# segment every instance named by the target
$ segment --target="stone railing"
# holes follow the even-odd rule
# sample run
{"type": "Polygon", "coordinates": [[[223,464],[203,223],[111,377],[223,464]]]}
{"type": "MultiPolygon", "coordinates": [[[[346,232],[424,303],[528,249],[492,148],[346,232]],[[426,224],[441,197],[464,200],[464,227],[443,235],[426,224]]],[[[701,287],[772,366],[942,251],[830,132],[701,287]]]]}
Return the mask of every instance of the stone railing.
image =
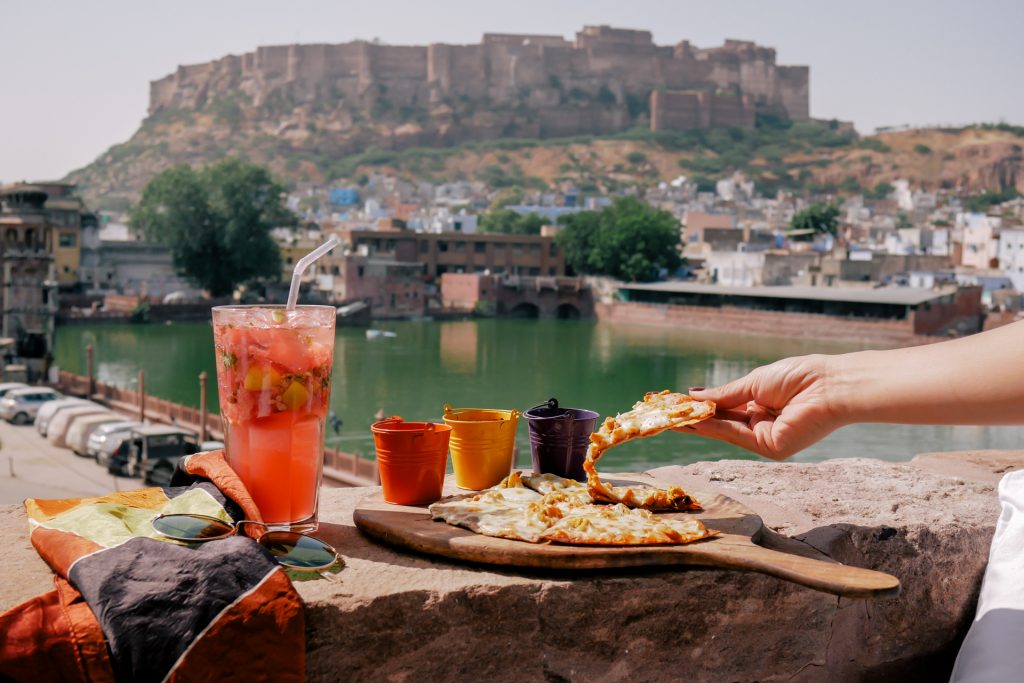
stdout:
{"type": "MultiPolygon", "coordinates": [[[[893,574],[903,582],[900,596],[882,600],[843,599],[755,573],[705,568],[663,570],[549,573],[480,567],[391,550],[360,535],[351,517],[358,500],[376,489],[325,489],[318,535],[338,547],[347,564],[336,582],[310,580],[296,584],[307,606],[308,680],[493,681],[849,681],[945,680],[973,613],[998,510],[994,486],[1003,472],[1024,463],[1024,451],[920,455],[910,464],[851,458],[810,465],[728,461],[655,469],[661,479],[704,490],[715,489],[759,512],[769,530],[763,543],[784,551],[832,559],[893,574]]],[[[20,506],[0,507],[0,531],[8,549],[1,560],[0,611],[52,588],[51,573],[27,542],[27,524],[20,506]]]]}

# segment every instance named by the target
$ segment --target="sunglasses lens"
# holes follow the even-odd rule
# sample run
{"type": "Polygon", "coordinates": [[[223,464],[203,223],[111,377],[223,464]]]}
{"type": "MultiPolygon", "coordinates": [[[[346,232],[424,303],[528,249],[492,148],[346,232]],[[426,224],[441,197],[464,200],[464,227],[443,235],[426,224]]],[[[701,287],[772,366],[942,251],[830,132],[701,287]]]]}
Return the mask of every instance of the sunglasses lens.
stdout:
{"type": "Polygon", "coordinates": [[[214,540],[230,536],[233,532],[232,524],[210,517],[185,514],[170,514],[160,516],[153,520],[153,528],[162,535],[175,540],[186,541],[201,541],[214,540]]]}
{"type": "Polygon", "coordinates": [[[292,569],[307,570],[317,570],[329,567],[337,561],[338,557],[334,548],[328,544],[312,537],[293,532],[283,531],[271,531],[260,537],[259,543],[273,555],[278,563],[292,569]]]}

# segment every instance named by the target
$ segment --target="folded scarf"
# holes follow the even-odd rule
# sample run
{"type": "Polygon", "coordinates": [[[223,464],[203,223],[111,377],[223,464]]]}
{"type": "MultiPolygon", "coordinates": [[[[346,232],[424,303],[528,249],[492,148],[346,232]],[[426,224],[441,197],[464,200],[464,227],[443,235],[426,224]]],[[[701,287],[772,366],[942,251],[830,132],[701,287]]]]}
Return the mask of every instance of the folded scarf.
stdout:
{"type": "Polygon", "coordinates": [[[169,487],[144,489],[92,498],[25,501],[32,544],[54,571],[55,590],[15,607],[0,616],[0,678],[21,681],[143,681],[248,680],[303,681],[306,664],[302,602],[285,572],[256,541],[241,535],[199,544],[178,543],[160,536],[150,524],[159,513],[196,513],[228,520],[260,520],[258,509],[220,450],[183,458],[169,487]]]}

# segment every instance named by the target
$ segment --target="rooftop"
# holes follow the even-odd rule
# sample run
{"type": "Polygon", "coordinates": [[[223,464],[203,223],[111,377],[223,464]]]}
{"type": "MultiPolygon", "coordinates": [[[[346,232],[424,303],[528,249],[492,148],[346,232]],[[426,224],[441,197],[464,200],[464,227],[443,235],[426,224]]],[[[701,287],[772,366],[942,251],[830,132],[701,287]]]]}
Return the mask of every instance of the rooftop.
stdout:
{"type": "Polygon", "coordinates": [[[941,289],[898,287],[889,287],[872,289],[833,287],[789,286],[763,286],[747,287],[714,285],[683,282],[665,282],[661,283],[623,285],[619,289],[639,291],[651,291],[682,294],[700,294],[720,296],[739,296],[784,299],[794,299],[904,305],[913,306],[944,297],[955,291],[955,287],[941,289]]]}

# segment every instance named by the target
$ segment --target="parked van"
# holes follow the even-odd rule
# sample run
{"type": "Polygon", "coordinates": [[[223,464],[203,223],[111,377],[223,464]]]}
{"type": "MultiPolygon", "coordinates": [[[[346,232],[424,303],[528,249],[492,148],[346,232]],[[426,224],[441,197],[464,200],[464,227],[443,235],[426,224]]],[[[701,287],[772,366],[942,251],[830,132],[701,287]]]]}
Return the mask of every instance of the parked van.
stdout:
{"type": "Polygon", "coordinates": [[[108,442],[120,441],[131,429],[142,425],[142,422],[126,420],[128,421],[115,422],[103,425],[94,430],[88,437],[85,452],[87,456],[98,460],[100,452],[104,449],[108,442]]]}
{"type": "Polygon", "coordinates": [[[96,403],[84,404],[86,405],[75,406],[58,411],[50,421],[48,425],[46,435],[49,442],[58,447],[66,447],[65,439],[68,431],[75,421],[81,417],[102,414],[111,414],[108,409],[96,403]]]}
{"type": "Polygon", "coordinates": [[[108,424],[115,424],[124,421],[123,417],[112,412],[87,416],[77,419],[69,429],[65,439],[67,447],[80,456],[87,456],[86,446],[89,436],[99,427],[108,424]]]}
{"type": "Polygon", "coordinates": [[[58,411],[74,406],[89,405],[93,403],[85,399],[70,397],[61,397],[57,400],[54,400],[38,409],[35,419],[35,426],[38,433],[42,436],[46,436],[48,426],[50,421],[58,411]]]}

